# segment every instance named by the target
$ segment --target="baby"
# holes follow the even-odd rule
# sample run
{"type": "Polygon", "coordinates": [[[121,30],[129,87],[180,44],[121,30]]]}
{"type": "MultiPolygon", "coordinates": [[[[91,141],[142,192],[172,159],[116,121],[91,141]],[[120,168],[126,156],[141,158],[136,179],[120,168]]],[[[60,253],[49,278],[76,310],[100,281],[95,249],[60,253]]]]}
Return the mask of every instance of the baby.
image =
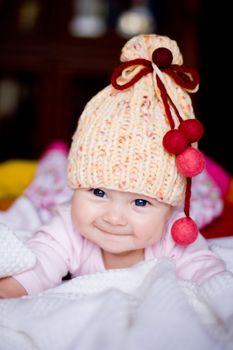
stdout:
{"type": "Polygon", "coordinates": [[[57,213],[48,225],[43,225],[26,244],[36,256],[36,264],[29,270],[0,280],[0,298],[15,297],[37,293],[61,284],[67,273],[72,277],[111,269],[131,267],[141,261],[166,257],[174,262],[178,277],[200,283],[215,274],[225,271],[225,263],[210,251],[205,240],[198,231],[195,223],[189,216],[192,178],[204,169],[204,159],[196,144],[204,132],[201,123],[195,118],[190,98],[187,92],[195,92],[198,88],[198,76],[195,71],[183,65],[182,57],[176,42],[164,36],[152,35],[139,35],[129,40],[122,49],[121,59],[123,63],[113,72],[111,84],[101,91],[89,101],[80,118],[68,156],[68,184],[74,191],[71,203],[62,205],[57,209],[57,213]]]}

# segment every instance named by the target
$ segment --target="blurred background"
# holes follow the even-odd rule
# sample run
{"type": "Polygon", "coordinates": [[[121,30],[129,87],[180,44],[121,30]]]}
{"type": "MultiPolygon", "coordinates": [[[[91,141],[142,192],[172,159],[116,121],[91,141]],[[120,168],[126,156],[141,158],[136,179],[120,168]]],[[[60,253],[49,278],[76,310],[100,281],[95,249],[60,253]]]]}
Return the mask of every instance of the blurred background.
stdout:
{"type": "Polygon", "coordinates": [[[192,97],[197,118],[203,122],[206,132],[200,144],[201,149],[220,164],[233,175],[233,164],[230,153],[231,148],[231,101],[229,85],[232,73],[230,65],[229,45],[230,39],[229,31],[230,21],[226,20],[231,13],[226,4],[203,0],[137,0],[133,1],[97,0],[0,0],[0,162],[12,158],[37,159],[49,143],[56,139],[60,139],[70,144],[72,135],[75,130],[78,118],[86,103],[93,95],[110,82],[111,72],[119,63],[120,49],[129,38],[139,33],[154,33],[167,35],[176,40],[183,54],[185,64],[198,68],[201,78],[200,91],[192,97]]]}

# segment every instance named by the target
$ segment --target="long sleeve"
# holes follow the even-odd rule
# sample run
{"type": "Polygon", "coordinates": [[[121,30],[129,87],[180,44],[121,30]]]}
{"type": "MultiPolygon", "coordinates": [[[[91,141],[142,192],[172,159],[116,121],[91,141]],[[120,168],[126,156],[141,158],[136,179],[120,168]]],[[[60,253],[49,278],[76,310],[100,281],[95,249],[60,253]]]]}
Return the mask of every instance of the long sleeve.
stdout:
{"type": "Polygon", "coordinates": [[[184,248],[182,253],[178,252],[179,248],[174,248],[174,258],[176,263],[177,275],[182,278],[192,280],[200,284],[209,278],[219,273],[226,271],[226,265],[224,261],[209,249],[206,241],[200,233],[196,241],[188,247],[184,248]]]}
{"type": "Polygon", "coordinates": [[[27,245],[35,255],[37,260],[35,266],[31,269],[20,274],[13,276],[17,281],[21,283],[29,294],[34,294],[46,289],[54,287],[61,283],[62,279],[67,273],[69,271],[78,267],[79,260],[78,257],[74,263],[74,249],[75,251],[75,256],[79,257],[81,254],[82,240],[80,236],[74,234],[73,232],[69,208],[63,208],[51,221],[48,225],[41,226],[38,232],[36,232],[32,239],[28,241],[27,245]]]}
{"type": "Polygon", "coordinates": [[[180,246],[173,241],[171,234],[171,228],[174,221],[183,216],[183,212],[174,212],[166,227],[165,232],[161,240],[152,247],[152,255],[157,258],[166,257],[171,258],[175,262],[176,268],[177,276],[183,279],[191,280],[198,283],[202,283],[202,282],[216,274],[226,271],[226,264],[222,259],[209,249],[207,242],[203,236],[199,233],[197,238],[195,242],[185,247],[180,246]]]}

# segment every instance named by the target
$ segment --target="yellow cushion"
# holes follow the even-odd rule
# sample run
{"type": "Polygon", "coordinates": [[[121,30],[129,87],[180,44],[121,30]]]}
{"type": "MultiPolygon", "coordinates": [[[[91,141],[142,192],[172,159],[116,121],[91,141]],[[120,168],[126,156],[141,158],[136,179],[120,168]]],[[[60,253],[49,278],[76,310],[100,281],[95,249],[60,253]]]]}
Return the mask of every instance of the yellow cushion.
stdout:
{"type": "Polygon", "coordinates": [[[0,198],[13,198],[17,197],[23,193],[23,192],[33,179],[36,169],[37,165],[37,161],[29,160],[19,160],[11,159],[13,160],[8,160],[4,162],[0,163],[0,198]]]}

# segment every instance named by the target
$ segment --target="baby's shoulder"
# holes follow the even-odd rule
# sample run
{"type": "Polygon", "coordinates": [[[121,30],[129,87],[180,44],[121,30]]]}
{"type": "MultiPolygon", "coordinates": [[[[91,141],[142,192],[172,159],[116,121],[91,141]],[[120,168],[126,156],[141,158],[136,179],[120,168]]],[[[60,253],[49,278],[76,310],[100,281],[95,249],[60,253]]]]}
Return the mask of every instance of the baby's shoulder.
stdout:
{"type": "Polygon", "coordinates": [[[57,235],[68,234],[72,234],[73,230],[73,228],[71,216],[71,206],[68,202],[64,204],[60,205],[55,208],[51,219],[49,222],[41,226],[37,231],[41,231],[49,233],[53,235],[54,232],[57,235]]]}
{"type": "Polygon", "coordinates": [[[57,206],[54,210],[53,220],[55,218],[56,218],[61,221],[66,222],[71,224],[71,203],[68,202],[57,206]]]}

